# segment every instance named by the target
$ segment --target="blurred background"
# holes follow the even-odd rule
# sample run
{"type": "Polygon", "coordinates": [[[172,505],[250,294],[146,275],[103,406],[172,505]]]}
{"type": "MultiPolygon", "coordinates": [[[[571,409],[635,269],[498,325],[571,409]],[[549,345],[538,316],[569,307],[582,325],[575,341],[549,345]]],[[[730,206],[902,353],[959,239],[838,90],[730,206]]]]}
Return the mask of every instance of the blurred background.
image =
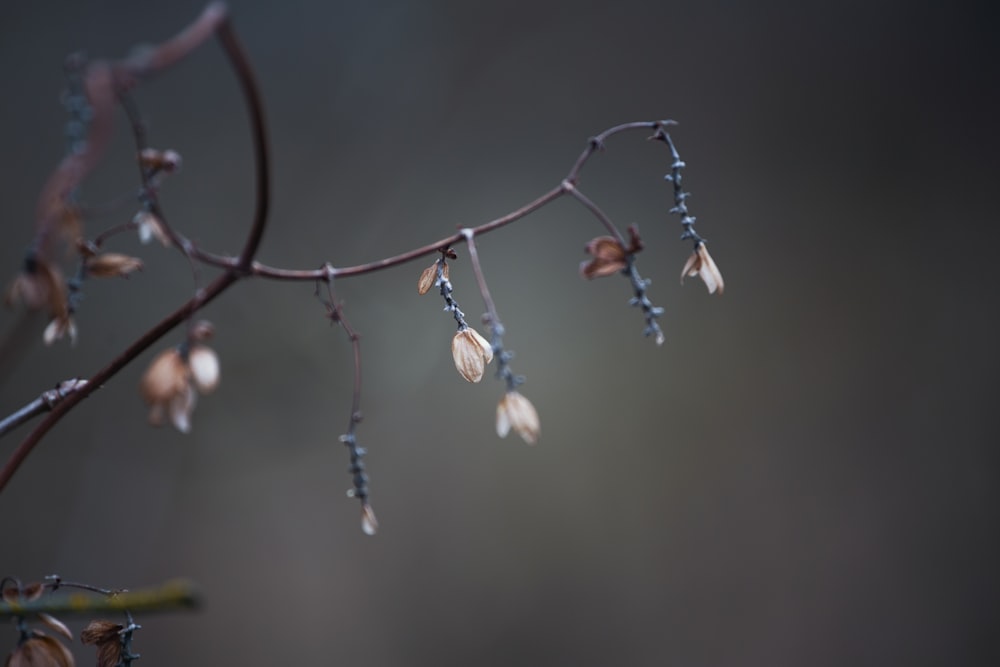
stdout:
{"type": "MultiPolygon", "coordinates": [[[[640,259],[667,336],[662,349],[642,337],[643,322],[623,279],[580,280],[584,243],[603,232],[583,208],[568,199],[480,240],[480,254],[528,395],[542,415],[542,438],[535,448],[493,432],[500,383],[466,384],[449,355],[454,324],[433,294],[418,298],[414,285],[427,260],[338,284],[347,314],[363,335],[365,421],[361,427],[381,531],[372,539],[361,534],[342,445],[350,402],[351,350],[342,330],[330,327],[309,286],[246,281],[207,308],[223,370],[219,391],[199,401],[191,436],[148,426],[136,385],[154,349],[69,415],[33,453],[0,498],[0,573],[32,580],[51,573],[108,587],[139,587],[182,575],[198,581],[207,603],[200,612],[142,616],[135,644],[144,664],[577,665],[997,665],[1000,475],[995,289],[998,50],[990,3],[460,2],[277,3],[234,0],[230,7],[265,94],[274,160],[273,214],[259,257],[271,265],[300,268],[361,263],[405,250],[504,214],[559,183],[591,135],[620,122],[673,117],[693,213],[727,282],[724,297],[709,297],[700,280],[676,280],[690,249],[669,209],[668,154],[641,133],[616,137],[587,167],[579,184],[621,226],[638,223],[647,246],[640,259]]],[[[64,150],[61,61],[75,49],[110,58],[172,35],[201,12],[200,2],[87,1],[0,5],[0,226],[0,263],[12,278],[30,241],[37,193],[64,150]]],[[[185,167],[161,192],[171,223],[209,250],[236,253],[254,206],[251,147],[242,98],[220,49],[212,43],[137,92],[154,146],[179,150],[185,167]]],[[[7,414],[64,378],[90,375],[192,292],[191,273],[180,255],[122,236],[108,249],[142,255],[147,269],[129,280],[88,282],[77,346],[41,346],[42,320],[28,324],[18,361],[0,376],[0,412],[7,414]]],[[[136,181],[128,131],[122,122],[105,166],[83,190],[88,203],[133,193],[136,181]]],[[[483,310],[463,247],[451,273],[456,298],[473,322],[483,310]]],[[[87,222],[91,234],[132,217],[128,206],[87,222]]],[[[5,311],[0,334],[20,336],[17,311],[5,311]]],[[[24,427],[0,442],[4,459],[29,430],[24,427]]],[[[17,641],[13,628],[0,641],[3,652],[17,641]]]]}

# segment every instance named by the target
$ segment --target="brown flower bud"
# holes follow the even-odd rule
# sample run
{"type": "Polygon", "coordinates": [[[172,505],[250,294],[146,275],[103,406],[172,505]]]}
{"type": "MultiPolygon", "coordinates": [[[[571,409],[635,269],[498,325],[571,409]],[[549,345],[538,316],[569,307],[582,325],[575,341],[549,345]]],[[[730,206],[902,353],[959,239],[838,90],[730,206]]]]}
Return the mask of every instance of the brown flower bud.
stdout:
{"type": "Polygon", "coordinates": [[[123,648],[120,633],[124,626],[105,620],[95,620],[90,622],[80,635],[82,644],[97,646],[97,667],[113,667],[121,662],[123,648]]]}
{"type": "Polygon", "coordinates": [[[622,271],[627,265],[626,256],[626,250],[618,240],[609,236],[603,236],[592,239],[584,249],[593,258],[580,264],[580,273],[582,277],[589,279],[611,275],[622,271]]]}
{"type": "Polygon", "coordinates": [[[87,258],[85,264],[88,274],[96,278],[116,277],[126,277],[130,274],[143,268],[143,263],[141,259],[118,253],[104,253],[87,258]]]}
{"type": "Polygon", "coordinates": [[[540,422],[538,414],[531,402],[516,390],[509,390],[499,402],[497,409],[497,420],[496,424],[497,432],[500,437],[506,437],[512,427],[527,444],[534,444],[537,440],[540,433],[540,422]]]}
{"type": "Polygon", "coordinates": [[[191,415],[197,401],[197,392],[209,393],[217,387],[220,375],[219,364],[216,353],[208,346],[196,344],[191,347],[185,356],[179,348],[171,348],[160,353],[149,366],[140,383],[140,394],[150,407],[149,422],[159,426],[167,415],[176,429],[187,434],[191,428],[191,415]]]}
{"type": "Polygon", "coordinates": [[[419,277],[417,286],[418,294],[422,295],[427,293],[436,281],[437,269],[438,264],[436,263],[424,269],[419,277]]]}
{"type": "Polygon", "coordinates": [[[182,391],[188,380],[188,370],[177,348],[168,348],[155,357],[141,380],[140,388],[143,399],[150,405],[167,402],[182,391]]]}
{"type": "Polygon", "coordinates": [[[448,280],[449,276],[449,265],[439,260],[432,265],[424,270],[418,280],[418,293],[422,295],[428,292],[437,282],[437,272],[439,263],[442,267],[441,271],[443,280],[448,280]]]}
{"type": "Polygon", "coordinates": [[[486,365],[492,361],[493,355],[492,347],[488,341],[472,328],[467,327],[458,331],[455,335],[452,342],[452,349],[454,362],[458,371],[467,381],[477,383],[482,379],[486,365]]]}
{"type": "Polygon", "coordinates": [[[686,276],[691,277],[698,275],[704,282],[710,294],[717,292],[721,295],[724,290],[724,282],[720,272],[707,250],[706,244],[699,242],[694,251],[685,264],[681,274],[681,285],[686,276]]]}
{"type": "Polygon", "coordinates": [[[5,294],[5,304],[10,305],[20,303],[30,310],[38,310],[46,305],[54,318],[67,313],[68,299],[66,284],[61,272],[57,267],[32,255],[26,260],[24,269],[17,275],[5,294]]]}
{"type": "Polygon", "coordinates": [[[171,421],[178,430],[185,433],[190,430],[190,414],[193,409],[195,400],[194,391],[190,384],[190,372],[188,366],[177,348],[170,348],[160,353],[153,361],[142,378],[140,385],[140,392],[144,400],[150,407],[149,419],[151,424],[160,425],[163,421],[165,413],[169,413],[171,421]]]}

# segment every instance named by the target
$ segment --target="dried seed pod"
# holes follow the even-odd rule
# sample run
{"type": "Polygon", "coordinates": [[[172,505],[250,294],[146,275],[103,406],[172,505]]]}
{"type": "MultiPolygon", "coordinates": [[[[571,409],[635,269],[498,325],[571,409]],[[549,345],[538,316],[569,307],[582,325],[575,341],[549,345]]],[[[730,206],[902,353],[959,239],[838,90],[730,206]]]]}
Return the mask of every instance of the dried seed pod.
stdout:
{"type": "Polygon", "coordinates": [[[466,327],[458,331],[455,335],[452,342],[452,349],[454,362],[458,371],[467,381],[477,383],[482,379],[486,365],[492,361],[493,355],[492,347],[488,341],[472,328],[466,327]]]}
{"type": "Polygon", "coordinates": [[[704,242],[699,242],[694,251],[687,260],[681,273],[681,285],[685,277],[699,276],[705,284],[710,294],[714,294],[717,290],[720,295],[724,292],[724,283],[721,273],[708,252],[704,242]]]}
{"type": "Polygon", "coordinates": [[[117,277],[126,277],[130,274],[143,268],[143,263],[141,259],[118,253],[104,253],[87,258],[85,264],[88,274],[96,278],[117,277]]]}
{"type": "Polygon", "coordinates": [[[418,280],[418,284],[417,288],[420,295],[426,294],[437,282],[438,268],[440,264],[443,279],[448,281],[449,273],[449,265],[439,260],[425,269],[421,274],[418,280]]]}
{"type": "Polygon", "coordinates": [[[617,239],[609,236],[603,236],[592,239],[584,249],[593,258],[580,264],[580,273],[582,277],[589,279],[611,275],[621,272],[628,265],[626,260],[627,254],[625,248],[617,239]]]}
{"type": "Polygon", "coordinates": [[[123,647],[120,634],[123,629],[122,625],[105,620],[95,620],[90,622],[80,635],[81,642],[86,645],[91,644],[97,646],[97,667],[113,667],[121,663],[123,647]]]}
{"type": "Polygon", "coordinates": [[[133,222],[136,226],[140,242],[146,244],[155,239],[165,247],[171,247],[171,240],[165,229],[161,220],[149,211],[141,211],[133,217],[133,222]]]}
{"type": "Polygon", "coordinates": [[[198,391],[204,394],[211,393],[218,385],[220,374],[220,367],[217,355],[211,348],[203,345],[196,345],[191,348],[188,357],[188,362],[193,382],[198,391]]]}
{"type": "Polygon", "coordinates": [[[497,432],[500,437],[506,437],[512,427],[527,444],[534,444],[540,434],[540,422],[538,414],[531,402],[516,390],[509,390],[500,401],[497,408],[497,420],[496,424],[497,432]]]}
{"type": "Polygon", "coordinates": [[[373,535],[377,532],[378,526],[378,522],[372,509],[368,503],[363,503],[361,511],[361,525],[363,532],[367,535],[373,535]]]}

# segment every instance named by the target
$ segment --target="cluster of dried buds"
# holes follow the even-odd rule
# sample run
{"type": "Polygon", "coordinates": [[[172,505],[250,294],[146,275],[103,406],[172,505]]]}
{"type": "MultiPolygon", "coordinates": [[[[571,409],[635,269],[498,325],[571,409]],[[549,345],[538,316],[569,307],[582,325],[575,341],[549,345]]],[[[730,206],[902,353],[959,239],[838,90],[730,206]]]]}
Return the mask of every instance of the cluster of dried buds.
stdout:
{"type": "Polygon", "coordinates": [[[204,343],[213,336],[214,328],[208,321],[199,321],[190,328],[186,340],[180,344],[162,351],[155,357],[142,378],[140,385],[140,392],[145,402],[150,406],[149,421],[154,425],[161,425],[167,416],[178,431],[188,433],[191,429],[191,416],[196,403],[197,395],[211,393],[218,385],[220,377],[220,365],[215,351],[204,343]]]}
{"type": "MultiPolygon", "coordinates": [[[[46,665],[62,667],[73,667],[75,663],[73,655],[62,641],[38,628],[29,628],[24,617],[17,617],[20,634],[18,644],[8,656],[5,665],[9,667],[28,667],[46,665]]],[[[14,585],[5,585],[2,594],[3,601],[12,604],[26,603],[36,600],[47,590],[43,583],[30,583],[22,586],[17,582],[12,582],[9,578],[4,580],[5,584],[11,581],[14,585]]],[[[68,641],[73,641],[73,634],[65,624],[47,613],[39,613],[32,616],[42,625],[50,631],[68,641]]]]}
{"type": "MultiPolygon", "coordinates": [[[[84,240],[82,216],[78,207],[62,202],[53,205],[50,217],[55,220],[54,231],[42,245],[29,251],[21,270],[7,288],[4,300],[8,306],[19,304],[32,311],[47,309],[51,320],[43,332],[43,339],[47,346],[66,337],[75,344],[78,330],[74,316],[79,300],[79,291],[86,278],[99,278],[126,277],[143,268],[142,260],[125,254],[100,251],[98,245],[84,240]],[[77,251],[81,263],[72,281],[67,281],[57,263],[51,259],[58,254],[53,247],[53,242],[60,242],[77,251]]],[[[178,171],[182,159],[177,152],[169,150],[144,149],[138,157],[152,188],[164,177],[178,171]]],[[[137,229],[140,240],[145,243],[155,238],[165,246],[172,244],[164,223],[145,206],[132,220],[131,227],[137,229]]]]}
{"type": "MultiPolygon", "coordinates": [[[[66,644],[55,636],[69,642],[74,641],[73,633],[64,623],[46,612],[36,612],[29,617],[54,634],[48,635],[43,629],[28,626],[28,616],[15,616],[20,634],[18,644],[9,654],[5,663],[5,667],[75,667],[75,659],[66,644]]],[[[90,622],[80,633],[80,640],[83,644],[96,646],[97,652],[97,667],[114,667],[129,663],[136,658],[128,649],[132,631],[140,627],[130,623],[129,627],[111,621],[98,619],[90,622]]],[[[1,597],[4,602],[14,605],[28,603],[39,599],[44,593],[53,591],[59,584],[57,576],[54,584],[36,582],[22,585],[15,579],[5,578],[1,597]]]]}
{"type": "MultiPolygon", "coordinates": [[[[580,264],[580,276],[589,279],[608,276],[627,271],[629,264],[629,259],[642,249],[642,244],[634,227],[629,229],[631,239],[627,248],[620,240],[610,236],[603,236],[592,239],[585,247],[585,251],[591,258],[580,264]]],[[[681,272],[680,280],[683,285],[684,278],[698,276],[703,280],[710,294],[722,294],[724,290],[724,283],[721,273],[709,253],[704,240],[698,240],[692,253],[687,260],[681,272]]]]}
{"type": "MultiPolygon", "coordinates": [[[[486,369],[498,352],[505,361],[511,355],[497,348],[465,321],[464,316],[453,297],[449,274],[448,258],[457,258],[453,250],[447,248],[434,264],[424,269],[418,280],[418,293],[424,295],[433,287],[437,287],[446,304],[445,310],[452,313],[459,327],[451,340],[452,357],[457,371],[467,382],[478,383],[483,378],[486,369]]],[[[516,383],[509,381],[507,389],[497,406],[496,429],[499,437],[506,437],[512,429],[527,443],[534,444],[540,433],[540,420],[536,410],[529,400],[516,390],[516,383]]]]}

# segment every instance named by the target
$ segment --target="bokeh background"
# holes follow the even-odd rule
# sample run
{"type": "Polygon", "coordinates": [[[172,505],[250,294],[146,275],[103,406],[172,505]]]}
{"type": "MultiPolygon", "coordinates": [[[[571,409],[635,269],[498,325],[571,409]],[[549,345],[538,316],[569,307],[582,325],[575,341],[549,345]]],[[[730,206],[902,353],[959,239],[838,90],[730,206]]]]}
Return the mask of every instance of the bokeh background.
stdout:
{"type": "MultiPolygon", "coordinates": [[[[591,134],[623,121],[674,117],[693,212],[727,281],[725,297],[709,297],[699,280],[680,288],[676,277],[689,251],[670,208],[666,151],[638,134],[617,137],[585,170],[580,187],[622,225],[638,222],[648,245],[639,263],[664,314],[665,346],[644,339],[624,281],[614,277],[588,283],[576,275],[584,244],[602,229],[569,199],[481,240],[481,256],[528,395],[541,412],[544,434],[535,448],[493,433],[499,383],[466,384],[453,369],[448,346],[454,325],[436,297],[415,294],[423,261],[338,285],[350,318],[363,335],[366,422],[362,426],[381,531],[374,539],[361,535],[339,435],[347,425],[351,350],[306,286],[248,281],[207,308],[223,365],[221,389],[199,403],[191,436],[149,427],[135,387],[153,350],[72,413],[35,451],[0,498],[0,573],[34,579],[51,573],[110,587],[138,587],[182,575],[198,581],[206,602],[202,611],[140,617],[142,664],[576,665],[983,665],[1000,663],[998,541],[1000,486],[995,278],[998,54],[993,6],[984,2],[457,2],[279,3],[236,0],[230,5],[265,92],[274,158],[273,216],[259,257],[269,264],[302,268],[360,263],[408,249],[512,210],[559,182],[591,134]]],[[[115,57],[174,33],[201,11],[199,2],[84,1],[0,5],[0,263],[12,277],[30,237],[36,193],[63,151],[62,58],[74,50],[115,57]]],[[[238,252],[253,208],[251,149],[242,98],[218,46],[211,44],[137,93],[154,145],[182,152],[185,168],[163,190],[163,205],[173,224],[209,249],[238,252]]],[[[89,375],[191,293],[191,274],[179,255],[122,237],[111,248],[143,255],[147,270],[129,280],[88,284],[77,347],[40,345],[41,320],[18,329],[16,311],[0,314],[5,336],[27,336],[0,378],[0,412],[8,413],[63,378],[89,375]]],[[[133,191],[137,183],[124,124],[105,166],[87,185],[85,199],[96,204],[133,191]]],[[[459,302],[474,321],[483,310],[462,248],[451,273],[459,302]]],[[[88,222],[91,233],[129,218],[127,207],[88,222]]],[[[0,442],[5,458],[27,428],[0,442]]]]}

